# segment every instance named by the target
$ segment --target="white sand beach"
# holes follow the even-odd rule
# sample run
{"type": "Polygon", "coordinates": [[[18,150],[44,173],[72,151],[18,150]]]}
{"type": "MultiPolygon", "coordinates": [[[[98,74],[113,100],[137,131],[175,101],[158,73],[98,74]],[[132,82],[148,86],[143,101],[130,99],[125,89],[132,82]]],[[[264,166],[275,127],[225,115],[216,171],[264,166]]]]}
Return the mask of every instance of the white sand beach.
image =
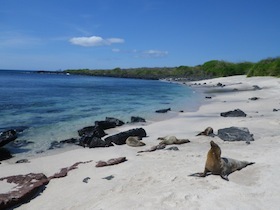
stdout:
{"type": "MultiPolygon", "coordinates": [[[[205,88],[211,92],[205,94],[213,98],[205,99],[205,103],[195,112],[184,112],[171,119],[148,124],[125,125],[114,129],[109,133],[115,133],[134,128],[142,127],[146,130],[148,137],[142,139],[147,145],[143,147],[130,147],[126,145],[103,148],[79,148],[57,154],[29,159],[30,163],[15,164],[10,160],[1,162],[0,167],[0,178],[13,175],[33,173],[44,173],[47,177],[59,172],[61,168],[68,167],[77,162],[93,160],[92,162],[79,165],[77,169],[70,171],[66,177],[52,180],[41,194],[27,203],[16,208],[22,210],[44,210],[55,209],[59,210],[94,209],[99,210],[168,209],[247,209],[268,209],[272,210],[280,208],[280,111],[273,111],[273,109],[280,109],[280,79],[271,77],[256,77],[234,76],[195,82],[203,84],[194,86],[194,90],[205,88]],[[211,139],[218,144],[222,151],[222,156],[242,160],[255,162],[255,164],[229,175],[229,181],[225,181],[219,175],[210,175],[204,178],[187,176],[196,172],[203,172],[207,153],[210,148],[211,139]],[[247,145],[244,141],[227,142],[222,140],[218,137],[195,136],[209,126],[213,128],[216,134],[218,129],[234,126],[248,128],[256,140],[247,145]],[[137,151],[148,149],[160,142],[156,138],[172,134],[179,138],[189,138],[190,143],[178,145],[179,151],[159,150],[153,152],[137,153],[137,151]],[[126,162],[111,166],[99,168],[95,167],[97,161],[110,159],[123,156],[127,158],[126,162]],[[246,113],[248,117],[221,117],[219,113],[239,109],[246,113]],[[219,82],[226,85],[225,87],[212,87],[219,82]],[[85,177],[90,177],[87,184],[82,181],[85,177]],[[253,97],[259,97],[258,101],[248,100],[253,97]],[[254,90],[253,85],[259,86],[261,90],[254,90]],[[111,181],[103,178],[113,175],[111,181]]],[[[11,190],[15,186],[3,181],[0,184],[0,193],[11,190]]]]}

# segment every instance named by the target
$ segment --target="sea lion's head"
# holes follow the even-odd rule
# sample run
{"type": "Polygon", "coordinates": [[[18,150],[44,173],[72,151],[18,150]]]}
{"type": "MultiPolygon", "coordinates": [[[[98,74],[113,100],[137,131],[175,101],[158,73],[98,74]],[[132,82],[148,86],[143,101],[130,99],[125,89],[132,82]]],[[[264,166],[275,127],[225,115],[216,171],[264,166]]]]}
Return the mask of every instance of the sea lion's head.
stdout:
{"type": "Polygon", "coordinates": [[[219,146],[212,140],[210,143],[211,147],[211,150],[215,152],[216,155],[219,156],[221,155],[221,150],[219,146]]]}

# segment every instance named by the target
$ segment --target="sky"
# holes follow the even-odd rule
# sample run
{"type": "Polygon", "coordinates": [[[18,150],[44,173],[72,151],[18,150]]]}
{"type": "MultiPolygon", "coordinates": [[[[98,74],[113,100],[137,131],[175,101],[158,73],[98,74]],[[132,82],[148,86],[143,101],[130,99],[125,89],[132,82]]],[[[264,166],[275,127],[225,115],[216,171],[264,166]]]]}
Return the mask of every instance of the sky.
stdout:
{"type": "Polygon", "coordinates": [[[58,70],[87,68],[92,69],[133,68],[142,67],[160,67],[193,66],[202,64],[210,60],[223,60],[231,62],[240,62],[247,61],[256,62],[262,59],[280,56],[280,0],[275,0],[0,0],[0,69],[39,70],[58,70]]]}

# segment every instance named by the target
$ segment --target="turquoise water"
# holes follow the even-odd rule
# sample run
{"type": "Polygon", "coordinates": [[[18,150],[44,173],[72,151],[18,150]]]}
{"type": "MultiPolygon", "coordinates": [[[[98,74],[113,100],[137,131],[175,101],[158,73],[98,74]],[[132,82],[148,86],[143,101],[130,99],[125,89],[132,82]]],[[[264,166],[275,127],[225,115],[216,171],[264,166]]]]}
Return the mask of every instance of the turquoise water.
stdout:
{"type": "Polygon", "coordinates": [[[193,90],[186,86],[154,80],[145,80],[114,78],[96,77],[56,74],[40,74],[32,72],[20,71],[1,71],[0,72],[0,131],[10,128],[19,127],[24,127],[25,129],[20,135],[18,139],[36,142],[26,148],[35,151],[46,150],[52,141],[58,141],[73,137],[77,137],[77,130],[90,125],[94,125],[94,121],[99,120],[103,120],[107,117],[114,117],[126,122],[130,121],[130,116],[139,116],[144,118],[149,121],[156,121],[165,119],[173,116],[181,110],[188,111],[195,111],[198,107],[201,100],[201,96],[193,92],[193,90]],[[156,114],[156,109],[172,108],[172,112],[167,114],[156,114]]]}

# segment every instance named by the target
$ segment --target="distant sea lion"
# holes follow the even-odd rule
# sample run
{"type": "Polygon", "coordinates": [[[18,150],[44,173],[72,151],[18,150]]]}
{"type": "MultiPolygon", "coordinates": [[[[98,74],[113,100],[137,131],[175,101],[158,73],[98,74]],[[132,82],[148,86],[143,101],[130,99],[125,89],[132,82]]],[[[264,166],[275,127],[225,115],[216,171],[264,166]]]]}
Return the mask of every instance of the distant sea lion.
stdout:
{"type": "Polygon", "coordinates": [[[174,136],[167,136],[163,137],[159,137],[158,140],[162,140],[159,144],[161,145],[162,144],[166,145],[179,144],[189,143],[190,141],[187,139],[178,139],[174,136]]]}
{"type": "Polygon", "coordinates": [[[146,144],[140,141],[138,136],[131,136],[126,139],[126,143],[128,146],[137,147],[143,146],[146,145],[146,144]]]}
{"type": "Polygon", "coordinates": [[[149,149],[141,151],[138,151],[138,153],[147,152],[152,152],[157,150],[161,150],[165,148],[167,146],[164,144],[158,144],[160,145],[153,146],[149,149]]]}
{"type": "Polygon", "coordinates": [[[211,147],[209,151],[208,150],[207,158],[204,171],[203,173],[196,173],[189,175],[191,176],[202,177],[206,177],[206,176],[211,174],[215,175],[219,175],[224,179],[228,181],[229,181],[228,176],[228,175],[237,170],[240,170],[246,166],[254,164],[254,162],[241,161],[229,158],[227,158],[221,157],[221,150],[219,146],[213,141],[210,142],[211,147]]]}
{"type": "Polygon", "coordinates": [[[211,127],[207,127],[205,130],[197,134],[196,136],[202,135],[214,137],[213,128],[211,127]]]}

